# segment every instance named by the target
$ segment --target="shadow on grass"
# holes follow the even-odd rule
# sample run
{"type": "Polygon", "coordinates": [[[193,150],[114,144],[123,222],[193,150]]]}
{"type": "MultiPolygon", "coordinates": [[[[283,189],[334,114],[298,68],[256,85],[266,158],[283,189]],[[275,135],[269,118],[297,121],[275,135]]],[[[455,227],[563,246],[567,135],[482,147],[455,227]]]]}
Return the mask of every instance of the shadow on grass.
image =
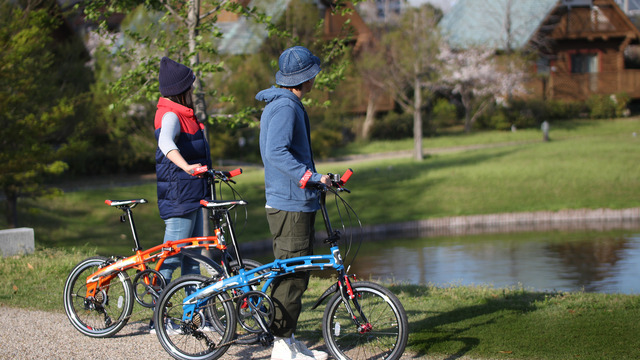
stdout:
{"type": "MultiPolygon", "coordinates": [[[[420,357],[435,351],[442,353],[444,348],[445,353],[450,354],[445,359],[451,360],[461,358],[480,345],[482,340],[477,337],[463,335],[471,330],[494,324],[507,313],[514,313],[523,314],[537,310],[536,302],[544,300],[550,294],[540,293],[534,293],[523,291],[504,292],[500,295],[494,293],[472,301],[479,304],[456,307],[452,310],[440,312],[421,308],[406,309],[410,325],[410,334],[408,347],[417,352],[420,357]],[[450,344],[459,342],[459,346],[450,344]]],[[[424,287],[407,285],[389,287],[395,293],[404,293],[409,296],[430,296],[426,292],[424,287]]],[[[427,307],[426,299],[421,303],[427,307]]]]}

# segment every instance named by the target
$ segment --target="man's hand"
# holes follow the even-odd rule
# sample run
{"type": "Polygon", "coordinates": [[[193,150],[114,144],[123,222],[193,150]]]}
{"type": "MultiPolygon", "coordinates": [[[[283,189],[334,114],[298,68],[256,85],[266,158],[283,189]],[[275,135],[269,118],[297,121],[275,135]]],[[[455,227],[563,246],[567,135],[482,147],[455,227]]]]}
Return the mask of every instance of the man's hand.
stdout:
{"type": "Polygon", "coordinates": [[[330,179],[329,175],[322,175],[320,182],[328,186],[331,186],[331,177],[330,179]]]}

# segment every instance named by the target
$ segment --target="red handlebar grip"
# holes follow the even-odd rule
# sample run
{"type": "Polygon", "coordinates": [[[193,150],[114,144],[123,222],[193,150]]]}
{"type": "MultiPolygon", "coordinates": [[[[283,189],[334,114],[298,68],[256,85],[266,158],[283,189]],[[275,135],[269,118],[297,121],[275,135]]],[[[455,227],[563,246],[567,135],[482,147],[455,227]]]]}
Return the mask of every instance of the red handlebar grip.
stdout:
{"type": "Polygon", "coordinates": [[[208,167],[205,165],[203,166],[201,166],[194,169],[192,175],[195,176],[199,175],[208,171],[208,167]]]}
{"type": "Polygon", "coordinates": [[[227,177],[232,177],[242,174],[242,172],[243,172],[241,168],[238,168],[229,172],[229,176],[227,177]]]}
{"type": "Polygon", "coordinates": [[[110,205],[112,204],[112,201],[107,199],[106,201],[105,199],[105,204],[110,205]]]}
{"type": "Polygon", "coordinates": [[[342,176],[340,180],[342,183],[343,184],[344,184],[348,181],[350,177],[353,173],[352,169],[349,168],[342,176]]]}

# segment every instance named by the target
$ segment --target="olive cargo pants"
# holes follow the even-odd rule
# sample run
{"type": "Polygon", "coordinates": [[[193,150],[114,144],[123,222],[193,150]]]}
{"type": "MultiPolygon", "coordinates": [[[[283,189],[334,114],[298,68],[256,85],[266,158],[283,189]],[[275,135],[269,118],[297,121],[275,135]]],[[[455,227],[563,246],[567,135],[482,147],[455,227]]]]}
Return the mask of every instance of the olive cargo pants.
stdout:
{"type": "MultiPolygon", "coordinates": [[[[313,244],[315,232],[314,226],[316,213],[282,211],[272,208],[266,208],[267,218],[273,239],[273,251],[276,259],[284,259],[302,256],[313,255],[313,244]]],[[[302,296],[307,288],[309,280],[309,271],[298,272],[277,278],[273,283],[271,295],[275,308],[275,318],[271,330],[274,336],[281,337],[289,337],[295,332],[298,319],[302,309],[302,296]]]]}

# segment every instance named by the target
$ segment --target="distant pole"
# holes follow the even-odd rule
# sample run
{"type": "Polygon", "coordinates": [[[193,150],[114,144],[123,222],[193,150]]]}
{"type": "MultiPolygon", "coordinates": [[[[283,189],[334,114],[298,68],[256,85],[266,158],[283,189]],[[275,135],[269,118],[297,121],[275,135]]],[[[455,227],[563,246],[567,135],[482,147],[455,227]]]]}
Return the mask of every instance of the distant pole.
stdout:
{"type": "Polygon", "coordinates": [[[543,139],[545,142],[549,141],[549,131],[550,127],[548,122],[546,120],[542,123],[541,128],[541,129],[543,133],[543,139]]]}

